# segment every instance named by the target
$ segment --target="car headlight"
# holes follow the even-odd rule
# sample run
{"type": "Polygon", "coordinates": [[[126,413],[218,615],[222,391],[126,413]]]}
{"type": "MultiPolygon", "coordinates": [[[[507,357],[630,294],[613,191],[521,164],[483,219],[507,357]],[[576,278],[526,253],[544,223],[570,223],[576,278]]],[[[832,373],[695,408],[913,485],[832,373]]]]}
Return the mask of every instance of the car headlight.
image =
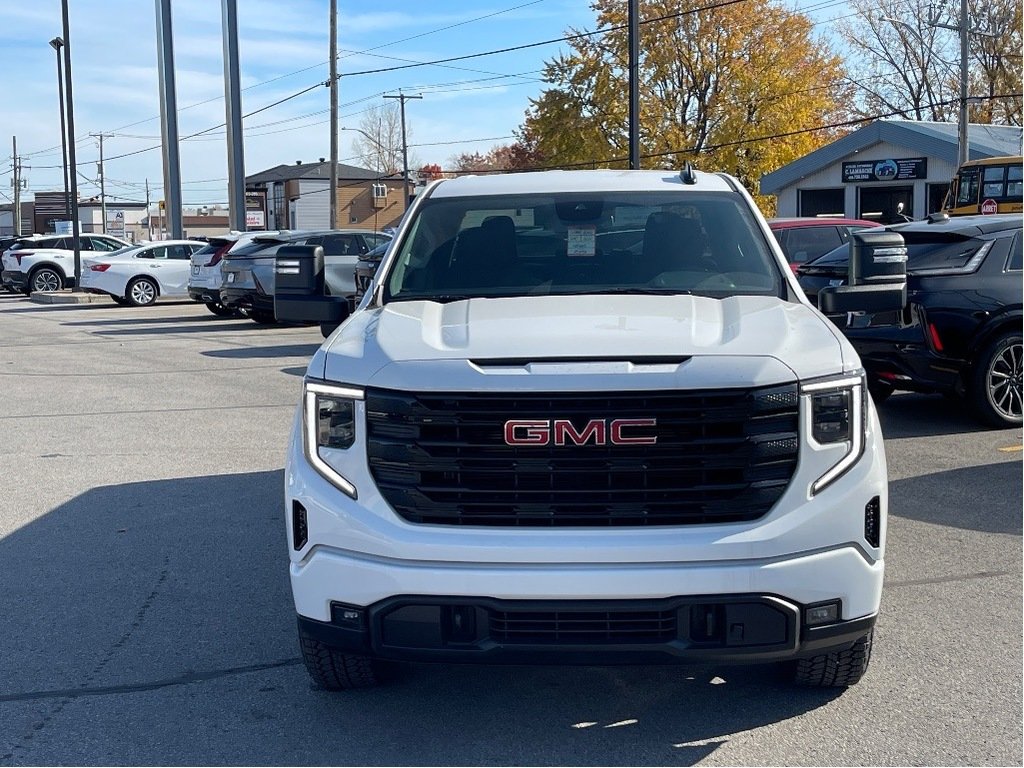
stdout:
{"type": "Polygon", "coordinates": [[[864,379],[862,373],[854,376],[833,377],[806,383],[801,386],[801,393],[809,396],[811,414],[811,440],[819,446],[844,445],[845,449],[838,460],[810,486],[812,494],[819,493],[848,471],[859,459],[864,451],[866,423],[864,408],[864,379]]]}
{"type": "Polygon", "coordinates": [[[356,414],[355,401],[364,399],[363,390],[306,380],[304,384],[303,401],[303,424],[305,453],[308,460],[320,474],[353,499],[357,498],[357,491],[354,485],[329,464],[322,456],[321,449],[347,450],[354,444],[356,435],[356,414]]]}

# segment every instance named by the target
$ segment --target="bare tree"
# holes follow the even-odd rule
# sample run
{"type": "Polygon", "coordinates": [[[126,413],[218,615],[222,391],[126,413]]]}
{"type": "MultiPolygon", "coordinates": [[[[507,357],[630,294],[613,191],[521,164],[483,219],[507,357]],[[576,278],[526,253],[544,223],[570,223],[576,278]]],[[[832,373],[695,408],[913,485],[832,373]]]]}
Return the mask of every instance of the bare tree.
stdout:
{"type": "MultiPolygon", "coordinates": [[[[865,115],[899,112],[917,120],[956,121],[959,104],[959,38],[957,32],[930,23],[940,4],[937,0],[850,0],[856,17],[839,24],[839,32],[851,52],[847,60],[851,79],[861,91],[855,109],[865,115]]],[[[983,26],[997,33],[990,37],[971,32],[969,59],[971,69],[969,94],[984,100],[972,108],[972,119],[987,122],[1020,124],[1020,93],[1021,9],[1020,0],[971,0],[971,27],[983,26]]],[[[953,23],[959,22],[955,13],[953,23]]]]}
{"type": "MultiPolygon", "coordinates": [[[[348,129],[359,133],[352,143],[353,154],[358,156],[363,166],[382,175],[390,175],[401,172],[402,166],[402,143],[401,120],[398,107],[390,104],[372,107],[364,113],[357,128],[348,129]]],[[[411,133],[407,123],[407,138],[411,133]]]]}

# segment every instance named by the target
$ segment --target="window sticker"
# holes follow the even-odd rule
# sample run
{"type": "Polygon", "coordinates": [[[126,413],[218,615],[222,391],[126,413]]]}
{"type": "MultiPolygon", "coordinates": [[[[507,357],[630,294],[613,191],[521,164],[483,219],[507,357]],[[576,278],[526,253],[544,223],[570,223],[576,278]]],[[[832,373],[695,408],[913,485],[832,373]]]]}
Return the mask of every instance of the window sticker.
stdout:
{"type": "Polygon", "coordinates": [[[582,227],[569,227],[567,233],[567,256],[571,258],[583,258],[594,257],[596,250],[596,228],[592,226],[586,226],[582,227]]]}

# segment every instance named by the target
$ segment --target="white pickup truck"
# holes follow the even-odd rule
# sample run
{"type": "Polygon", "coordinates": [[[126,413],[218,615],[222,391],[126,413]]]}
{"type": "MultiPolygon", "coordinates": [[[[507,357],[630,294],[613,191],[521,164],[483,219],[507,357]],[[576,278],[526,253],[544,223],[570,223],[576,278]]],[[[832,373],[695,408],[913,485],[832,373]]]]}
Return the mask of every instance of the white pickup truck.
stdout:
{"type": "MultiPolygon", "coordinates": [[[[418,197],[358,310],[315,291],[323,255],[315,247],[282,249],[277,258],[278,318],[343,322],[311,359],[287,457],[285,497],[291,580],[304,661],[313,680],[327,690],[372,685],[381,660],[499,663],[571,663],[786,662],[798,683],[823,686],[854,685],[867,670],[882,590],[888,482],[881,432],[855,349],[803,295],[756,205],[734,178],[687,169],[683,171],[559,171],[439,181],[418,197]]],[[[854,237],[858,276],[851,285],[829,290],[830,311],[901,305],[905,300],[905,258],[898,235],[854,237]]]]}
{"type": "MultiPolygon", "coordinates": [[[[75,271],[72,236],[50,235],[46,236],[32,236],[18,241],[2,254],[2,271],[0,275],[4,287],[15,292],[20,291],[28,295],[34,292],[51,292],[74,286],[75,271]]],[[[80,251],[83,258],[101,253],[113,252],[131,246],[128,242],[108,235],[92,234],[81,234],[80,239],[80,251]]]]}

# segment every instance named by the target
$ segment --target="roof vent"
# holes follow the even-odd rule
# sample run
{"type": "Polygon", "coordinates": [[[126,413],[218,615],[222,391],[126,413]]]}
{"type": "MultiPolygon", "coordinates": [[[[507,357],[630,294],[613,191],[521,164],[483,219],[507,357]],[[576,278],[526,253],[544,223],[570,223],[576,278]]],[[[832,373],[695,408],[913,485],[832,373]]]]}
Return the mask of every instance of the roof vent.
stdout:
{"type": "Polygon", "coordinates": [[[697,183],[697,179],[692,165],[688,160],[679,175],[682,182],[688,185],[693,185],[697,183]]]}
{"type": "Polygon", "coordinates": [[[298,167],[299,166],[302,164],[302,161],[300,160],[296,160],[295,163],[298,167]]]}
{"type": "Polygon", "coordinates": [[[322,163],[326,162],[326,158],[322,157],[320,157],[319,160],[320,163],[322,163]]]}

